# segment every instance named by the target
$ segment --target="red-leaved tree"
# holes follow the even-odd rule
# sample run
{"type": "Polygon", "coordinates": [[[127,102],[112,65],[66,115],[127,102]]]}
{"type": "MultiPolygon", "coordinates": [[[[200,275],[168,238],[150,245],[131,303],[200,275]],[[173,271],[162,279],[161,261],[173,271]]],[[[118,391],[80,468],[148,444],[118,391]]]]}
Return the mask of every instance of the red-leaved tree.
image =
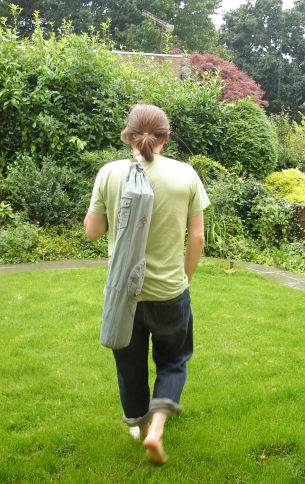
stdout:
{"type": "Polygon", "coordinates": [[[265,93],[258,84],[243,71],[239,70],[237,66],[214,55],[206,53],[204,55],[200,54],[196,51],[195,51],[183,61],[184,64],[189,66],[199,74],[199,81],[200,79],[200,75],[207,71],[218,71],[220,77],[224,84],[222,91],[222,95],[220,99],[230,102],[237,99],[241,99],[250,96],[257,105],[267,107],[269,104],[267,100],[262,100],[262,98],[265,93]]]}

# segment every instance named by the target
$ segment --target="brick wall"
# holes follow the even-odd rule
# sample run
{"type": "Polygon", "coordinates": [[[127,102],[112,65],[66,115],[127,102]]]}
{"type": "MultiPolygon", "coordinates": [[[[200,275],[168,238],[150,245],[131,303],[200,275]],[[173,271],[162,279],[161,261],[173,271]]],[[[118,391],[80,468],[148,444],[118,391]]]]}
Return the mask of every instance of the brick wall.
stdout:
{"type": "Polygon", "coordinates": [[[137,61],[138,63],[140,57],[144,55],[150,62],[156,65],[161,66],[166,62],[170,61],[169,66],[173,73],[176,77],[180,78],[181,61],[182,55],[153,54],[148,53],[140,54],[137,52],[132,52],[112,51],[115,55],[119,55],[123,58],[125,62],[133,62],[137,61]]]}

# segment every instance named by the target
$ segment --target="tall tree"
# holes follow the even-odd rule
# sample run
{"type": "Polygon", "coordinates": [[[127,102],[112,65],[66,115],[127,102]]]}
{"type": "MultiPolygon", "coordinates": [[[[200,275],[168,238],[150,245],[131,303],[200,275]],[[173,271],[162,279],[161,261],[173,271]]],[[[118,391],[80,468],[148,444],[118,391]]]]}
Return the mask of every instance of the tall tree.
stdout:
{"type": "Polygon", "coordinates": [[[193,0],[183,1],[183,2],[175,0],[175,10],[174,15],[171,20],[175,27],[175,31],[181,44],[182,48],[192,51],[196,50],[202,54],[206,51],[211,52],[217,43],[218,37],[215,27],[210,17],[220,5],[221,0],[193,0]]]}
{"type": "Polygon", "coordinates": [[[216,73],[218,77],[223,82],[220,94],[219,99],[230,103],[235,100],[251,97],[253,102],[260,106],[268,106],[268,102],[261,99],[265,93],[253,79],[249,78],[245,72],[238,70],[236,65],[217,56],[206,53],[202,55],[197,52],[193,52],[190,56],[188,56],[185,62],[187,66],[191,66],[195,73],[196,78],[200,83],[204,79],[203,75],[207,72],[211,72],[216,73]]]}
{"type": "Polygon", "coordinates": [[[169,23],[171,18],[174,14],[174,5],[173,0],[126,0],[122,1],[112,0],[105,0],[105,7],[99,18],[99,22],[104,21],[106,17],[111,19],[111,31],[114,41],[119,44],[123,44],[127,50],[140,50],[148,52],[160,52],[160,28],[151,20],[144,17],[142,13],[143,9],[147,10],[159,18],[169,23]]]}
{"type": "Polygon", "coordinates": [[[18,4],[22,10],[19,14],[18,21],[18,27],[19,33],[23,36],[27,34],[28,32],[32,33],[34,29],[34,23],[33,14],[35,10],[40,10],[42,4],[42,0],[18,0],[14,2],[10,0],[0,0],[0,17],[8,17],[8,23],[11,24],[13,23],[13,17],[9,5],[12,3],[18,4]]]}
{"type": "Polygon", "coordinates": [[[8,2],[5,0],[0,0],[0,18],[3,17],[9,17],[10,15],[10,13],[9,2],[8,2]]]}
{"type": "MultiPolygon", "coordinates": [[[[215,50],[218,40],[218,36],[214,25],[210,17],[215,11],[222,0],[186,0],[182,2],[175,0],[45,0],[15,0],[23,9],[19,18],[19,29],[22,36],[30,36],[33,30],[33,11],[39,9],[44,28],[47,32],[51,27],[49,22],[53,22],[55,32],[61,27],[63,18],[73,23],[73,29],[76,34],[88,31],[90,25],[100,29],[100,24],[111,18],[111,33],[114,39],[118,44],[122,44],[128,49],[150,50],[158,53],[160,46],[160,28],[152,21],[144,18],[142,14],[143,9],[147,10],[159,18],[175,26],[174,34],[174,42],[180,44],[182,50],[196,50],[200,52],[215,50]]],[[[3,10],[3,16],[7,16],[9,11],[8,6],[12,0],[0,0],[0,14],[3,10]]]]}
{"type": "MultiPolygon", "coordinates": [[[[221,0],[186,0],[182,2],[175,0],[126,0],[122,1],[112,0],[105,0],[105,8],[102,16],[110,17],[113,31],[115,38],[119,38],[119,32],[126,32],[125,39],[131,31],[135,32],[135,28],[139,28],[139,39],[146,28],[144,19],[142,13],[143,9],[147,10],[159,18],[175,26],[174,32],[175,40],[180,44],[182,49],[191,50],[195,49],[201,52],[212,49],[210,48],[216,45],[218,37],[215,27],[210,17],[215,11],[221,2],[221,0]]],[[[124,35],[120,39],[124,39],[124,35]]]]}
{"type": "Polygon", "coordinates": [[[305,100],[305,85],[304,72],[305,50],[304,45],[305,23],[305,0],[296,1],[293,9],[282,11],[282,0],[248,0],[247,4],[240,6],[236,11],[232,10],[224,16],[225,23],[220,30],[220,41],[224,43],[232,55],[237,66],[258,82],[266,93],[264,98],[269,101],[269,112],[279,113],[283,105],[291,109],[292,116],[296,118],[305,100]]]}

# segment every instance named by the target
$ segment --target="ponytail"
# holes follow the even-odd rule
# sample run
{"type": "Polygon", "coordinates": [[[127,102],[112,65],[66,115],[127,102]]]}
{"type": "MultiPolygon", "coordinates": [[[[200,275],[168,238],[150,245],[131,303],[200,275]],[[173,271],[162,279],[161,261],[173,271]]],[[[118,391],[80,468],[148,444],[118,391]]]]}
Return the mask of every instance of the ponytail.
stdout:
{"type": "Polygon", "coordinates": [[[121,140],[126,143],[130,143],[136,148],[137,148],[145,160],[151,162],[154,158],[154,148],[158,145],[161,138],[164,137],[166,141],[169,135],[170,127],[165,113],[158,107],[151,105],[137,105],[131,112],[127,126],[121,133],[121,140]]]}

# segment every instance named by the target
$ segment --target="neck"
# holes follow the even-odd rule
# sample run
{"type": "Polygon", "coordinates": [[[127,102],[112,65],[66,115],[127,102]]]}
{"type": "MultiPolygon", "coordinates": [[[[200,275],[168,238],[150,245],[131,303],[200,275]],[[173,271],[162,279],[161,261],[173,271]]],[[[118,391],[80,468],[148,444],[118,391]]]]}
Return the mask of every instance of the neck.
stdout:
{"type": "MultiPolygon", "coordinates": [[[[138,155],[142,156],[139,152],[134,152],[133,155],[135,157],[140,156],[138,155]]],[[[153,155],[157,156],[161,153],[158,152],[153,152],[153,155]]]]}

